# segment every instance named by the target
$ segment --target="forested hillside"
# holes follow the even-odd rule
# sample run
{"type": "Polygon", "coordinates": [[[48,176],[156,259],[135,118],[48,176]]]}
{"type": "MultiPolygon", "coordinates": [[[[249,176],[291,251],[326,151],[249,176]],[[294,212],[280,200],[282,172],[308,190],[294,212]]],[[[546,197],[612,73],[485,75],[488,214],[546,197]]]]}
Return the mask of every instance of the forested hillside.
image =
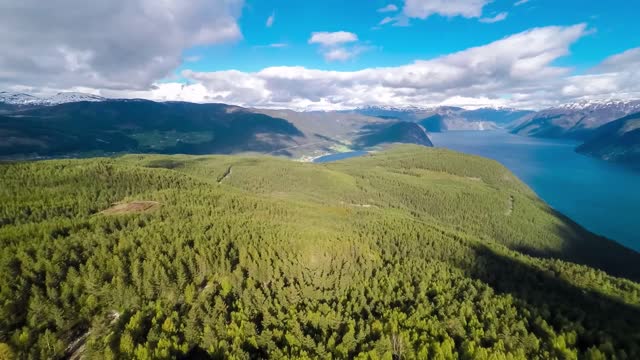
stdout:
{"type": "Polygon", "coordinates": [[[115,100],[98,102],[76,102],[25,110],[0,116],[0,156],[23,155],[35,154],[39,156],[62,156],[129,152],[173,154],[177,153],[198,154],[248,152],[277,152],[294,144],[293,138],[304,136],[297,128],[285,120],[254,113],[243,108],[221,104],[198,104],[177,102],[161,103],[143,100],[115,100]]]}
{"type": "Polygon", "coordinates": [[[270,157],[133,155],[121,157],[0,164],[0,357],[46,359],[80,356],[87,358],[181,358],[538,359],[640,359],[640,262],[640,255],[590,233],[555,212],[501,165],[489,160],[434,148],[402,146],[381,153],[328,164],[299,163],[270,157]]]}

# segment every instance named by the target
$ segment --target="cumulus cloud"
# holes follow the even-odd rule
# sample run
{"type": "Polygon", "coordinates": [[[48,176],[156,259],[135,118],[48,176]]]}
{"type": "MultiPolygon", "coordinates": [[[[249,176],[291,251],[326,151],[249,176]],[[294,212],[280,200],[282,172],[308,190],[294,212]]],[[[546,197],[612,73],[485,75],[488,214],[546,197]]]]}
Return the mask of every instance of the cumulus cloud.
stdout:
{"type": "Polygon", "coordinates": [[[393,4],[388,4],[387,6],[378,9],[377,12],[384,13],[391,12],[395,12],[399,10],[397,6],[393,4]]]}
{"type": "Polygon", "coordinates": [[[586,99],[599,98],[609,98],[613,96],[624,98],[636,98],[640,97],[640,48],[634,48],[607,58],[599,65],[590,70],[586,74],[569,77],[566,83],[562,88],[562,95],[566,97],[586,99]]]}
{"type": "Polygon", "coordinates": [[[485,23],[494,23],[502,21],[506,19],[508,15],[508,12],[502,12],[492,17],[484,18],[482,18],[478,21],[485,23]]]}
{"type": "Polygon", "coordinates": [[[476,18],[481,17],[484,6],[491,2],[491,0],[405,0],[405,4],[403,9],[403,13],[410,18],[416,18],[425,19],[432,15],[437,14],[446,17],[450,17],[461,16],[467,18],[476,18]]]}
{"type": "MultiPolygon", "coordinates": [[[[233,71],[201,72],[186,71],[181,74],[193,85],[160,84],[146,96],[157,99],[168,99],[175,92],[174,97],[190,101],[222,102],[246,106],[267,107],[282,107],[298,109],[343,109],[366,105],[434,105],[441,104],[474,106],[489,105],[507,105],[531,107],[545,106],[563,96],[560,92],[572,69],[555,66],[553,62],[569,53],[570,46],[588,32],[584,23],[574,26],[537,28],[507,37],[489,44],[428,60],[420,60],[403,66],[367,69],[348,72],[318,70],[301,67],[271,67],[252,73],[233,71]]],[[[616,64],[625,63],[637,58],[634,54],[612,59],[606,63],[616,64]]]]}
{"type": "Polygon", "coordinates": [[[346,44],[353,43],[358,41],[358,36],[354,33],[343,31],[339,31],[337,32],[314,32],[308,42],[310,44],[320,44],[321,48],[320,51],[326,61],[345,61],[354,58],[364,50],[364,48],[360,46],[355,46],[347,47],[346,44]]]}
{"type": "Polygon", "coordinates": [[[394,17],[384,17],[379,23],[379,25],[384,25],[392,22],[396,20],[396,18],[394,17]]]}
{"type": "Polygon", "coordinates": [[[328,51],[324,53],[324,56],[327,61],[345,61],[353,57],[355,55],[354,54],[343,48],[336,48],[334,49],[328,50],[328,51]]]}
{"type": "Polygon", "coordinates": [[[308,41],[309,44],[319,44],[325,46],[333,46],[342,44],[352,42],[358,41],[358,36],[354,33],[343,31],[336,32],[314,32],[311,37],[308,41]]]}
{"type": "Polygon", "coordinates": [[[55,1],[22,0],[18,1],[4,1],[0,15],[0,83],[14,86],[26,86],[60,88],[82,87],[109,89],[146,89],[155,81],[168,75],[181,63],[183,50],[192,46],[216,44],[240,39],[242,35],[237,23],[243,4],[243,0],[195,0],[191,1],[173,0],[113,0],[105,1],[61,0],[55,1]]]}

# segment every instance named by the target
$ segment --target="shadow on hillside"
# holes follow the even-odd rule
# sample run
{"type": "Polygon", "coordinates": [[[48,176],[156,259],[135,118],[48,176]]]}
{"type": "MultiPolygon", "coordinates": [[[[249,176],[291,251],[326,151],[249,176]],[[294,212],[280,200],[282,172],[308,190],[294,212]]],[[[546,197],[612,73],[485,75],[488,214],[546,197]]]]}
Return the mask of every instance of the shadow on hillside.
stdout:
{"type": "Polygon", "coordinates": [[[498,293],[511,295],[522,302],[530,312],[529,319],[534,320],[539,316],[547,321],[554,329],[568,331],[582,327],[584,331],[578,340],[578,346],[585,350],[592,345],[608,340],[618,342],[616,348],[627,348],[640,328],[640,307],[627,304],[615,298],[578,287],[559,277],[551,270],[544,270],[522,262],[517,259],[504,255],[485,245],[474,246],[478,258],[466,269],[470,276],[487,284],[498,293]]]}
{"type": "Polygon", "coordinates": [[[0,155],[25,154],[38,154],[42,156],[56,156],[92,152],[119,153],[124,152],[178,154],[228,154],[240,152],[280,152],[287,155],[286,148],[296,145],[295,138],[305,138],[304,133],[287,120],[253,112],[237,107],[219,104],[193,104],[176,102],[158,103],[150,101],[115,101],[71,103],[29,110],[22,113],[20,117],[0,116],[0,130],[20,139],[15,145],[0,150],[0,155]]]}
{"type": "Polygon", "coordinates": [[[556,227],[555,231],[564,241],[564,247],[561,251],[553,252],[544,252],[528,247],[519,247],[514,249],[531,256],[545,258],[556,258],[592,267],[604,271],[613,276],[623,277],[640,283],[640,254],[609,239],[593,234],[558,211],[548,208],[547,212],[562,221],[562,225],[556,227]]]}
{"type": "Polygon", "coordinates": [[[305,136],[298,128],[284,119],[276,118],[261,114],[247,113],[242,113],[224,122],[210,125],[213,140],[202,143],[180,143],[176,146],[163,149],[159,152],[170,154],[180,153],[195,154],[209,154],[213,153],[228,154],[243,152],[255,152],[272,153],[276,155],[290,155],[288,148],[296,145],[295,138],[304,138],[305,136]]]}

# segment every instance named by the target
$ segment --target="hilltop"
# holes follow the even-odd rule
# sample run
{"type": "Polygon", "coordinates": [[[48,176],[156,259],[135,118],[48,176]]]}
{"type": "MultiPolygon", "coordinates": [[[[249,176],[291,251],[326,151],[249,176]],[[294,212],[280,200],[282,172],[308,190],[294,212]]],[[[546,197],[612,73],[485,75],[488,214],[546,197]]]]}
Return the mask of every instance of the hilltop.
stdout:
{"type": "Polygon", "coordinates": [[[299,163],[267,156],[206,156],[128,155],[121,157],[0,164],[0,285],[0,350],[31,358],[56,358],[81,355],[90,358],[167,358],[184,356],[198,358],[500,358],[637,358],[640,354],[638,331],[640,324],[640,254],[587,231],[554,211],[498,162],[449,151],[417,146],[400,146],[379,153],[328,164],[299,163]]]}

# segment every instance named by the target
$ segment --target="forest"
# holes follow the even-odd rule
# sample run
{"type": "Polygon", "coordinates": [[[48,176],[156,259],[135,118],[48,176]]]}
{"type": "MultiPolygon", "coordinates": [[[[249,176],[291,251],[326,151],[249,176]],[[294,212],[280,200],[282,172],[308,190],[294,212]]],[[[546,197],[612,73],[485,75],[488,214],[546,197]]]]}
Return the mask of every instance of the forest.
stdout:
{"type": "Polygon", "coordinates": [[[362,157],[325,164],[301,163],[269,156],[128,155],[119,157],[8,163],[0,165],[0,359],[172,359],[256,359],[261,358],[336,359],[640,359],[640,255],[608,239],[594,235],[550,208],[503,166],[491,160],[440,149],[403,145],[362,157]]]}

